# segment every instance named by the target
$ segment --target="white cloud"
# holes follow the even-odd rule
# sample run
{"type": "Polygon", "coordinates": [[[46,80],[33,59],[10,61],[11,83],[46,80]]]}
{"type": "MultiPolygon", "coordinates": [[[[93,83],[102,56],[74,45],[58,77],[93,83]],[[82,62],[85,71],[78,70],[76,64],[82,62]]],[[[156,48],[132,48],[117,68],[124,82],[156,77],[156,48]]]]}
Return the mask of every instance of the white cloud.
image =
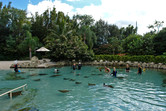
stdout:
{"type": "Polygon", "coordinates": [[[79,1],[81,0],[66,0],[69,2],[74,2],[79,1]]]}
{"type": "MultiPolygon", "coordinates": [[[[74,12],[74,7],[65,3],[63,3],[59,0],[55,0],[54,2],[50,1],[46,0],[48,1],[43,1],[39,3],[36,5],[28,4],[27,12],[31,12],[34,14],[37,10],[39,13],[39,14],[43,13],[46,9],[50,8],[52,9],[53,5],[59,11],[63,11],[66,15],[69,11],[69,16],[71,16],[74,14],[85,14],[92,15],[95,20],[99,20],[100,18],[107,21],[107,22],[111,24],[115,24],[119,26],[120,27],[126,26],[129,24],[131,24],[135,26],[137,20],[138,28],[138,33],[141,34],[148,32],[149,30],[147,27],[148,25],[153,24],[155,20],[164,21],[166,18],[165,12],[166,8],[165,6],[166,2],[165,0],[120,0],[101,0],[101,5],[96,5],[92,4],[89,6],[85,6],[82,8],[76,8],[74,12]]],[[[74,0],[67,0],[70,1],[76,1],[74,0]]]]}
{"type": "MultiPolygon", "coordinates": [[[[47,0],[43,0],[45,1],[40,2],[36,5],[30,4],[28,4],[27,8],[28,16],[32,15],[30,14],[31,12],[34,16],[36,11],[37,12],[40,14],[42,14],[45,10],[50,9],[51,9],[52,11],[53,7],[55,7],[57,11],[61,11],[65,13],[66,14],[69,12],[73,12],[71,11],[75,8],[65,3],[63,3],[59,0],[56,0],[52,2],[53,1],[47,0]]],[[[73,16],[73,13],[69,13],[72,14],[73,16]]]]}

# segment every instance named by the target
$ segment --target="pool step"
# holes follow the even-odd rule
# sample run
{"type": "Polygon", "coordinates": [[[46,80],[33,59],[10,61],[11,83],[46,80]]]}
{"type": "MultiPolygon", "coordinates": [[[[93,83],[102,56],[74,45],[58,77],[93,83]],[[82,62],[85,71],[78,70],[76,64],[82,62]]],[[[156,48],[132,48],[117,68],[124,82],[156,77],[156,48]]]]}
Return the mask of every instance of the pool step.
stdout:
{"type": "MultiPolygon", "coordinates": [[[[23,88],[23,92],[24,91],[24,87],[27,87],[27,84],[25,84],[21,86],[11,90],[4,93],[0,95],[0,97],[7,94],[11,96],[10,97],[11,100],[14,95],[11,95],[16,93],[11,93],[14,91],[18,89],[23,88]]],[[[21,90],[21,92],[22,92],[22,91],[21,90]]]]}

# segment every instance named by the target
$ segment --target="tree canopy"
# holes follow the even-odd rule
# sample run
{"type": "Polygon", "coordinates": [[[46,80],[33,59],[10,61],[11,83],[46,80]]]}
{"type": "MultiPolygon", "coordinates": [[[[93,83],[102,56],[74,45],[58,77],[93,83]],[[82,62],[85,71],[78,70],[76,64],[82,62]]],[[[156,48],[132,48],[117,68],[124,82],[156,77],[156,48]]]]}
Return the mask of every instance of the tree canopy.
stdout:
{"type": "Polygon", "coordinates": [[[94,54],[114,54],[125,53],[129,55],[161,55],[166,52],[166,37],[166,28],[161,29],[163,22],[157,21],[152,25],[148,27],[153,30],[143,35],[137,35],[137,28],[130,24],[126,27],[119,28],[116,24],[111,24],[101,19],[97,21],[90,15],[75,15],[71,18],[67,15],[60,11],[58,12],[55,7],[51,10],[47,10],[42,14],[40,15],[37,13],[28,19],[26,11],[15,8],[11,6],[11,1],[8,5],[4,5],[1,1],[0,3],[0,51],[0,60],[19,59],[24,59],[31,55],[35,55],[35,50],[40,47],[44,46],[52,51],[47,55],[53,60],[70,60],[74,59],[79,60],[92,60],[94,54]]]}

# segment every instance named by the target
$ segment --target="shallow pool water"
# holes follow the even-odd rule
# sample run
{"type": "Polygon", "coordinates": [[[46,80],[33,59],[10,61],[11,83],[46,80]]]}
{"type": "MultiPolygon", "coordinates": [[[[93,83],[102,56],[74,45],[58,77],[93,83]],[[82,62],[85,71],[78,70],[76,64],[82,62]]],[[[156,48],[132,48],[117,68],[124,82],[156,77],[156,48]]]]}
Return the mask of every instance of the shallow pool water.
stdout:
{"type": "Polygon", "coordinates": [[[148,69],[140,75],[137,74],[137,68],[131,68],[131,71],[127,74],[123,68],[117,69],[118,73],[117,76],[123,76],[123,79],[119,79],[111,76],[105,73],[104,71],[100,72],[97,68],[97,66],[84,66],[81,70],[77,70],[73,71],[71,67],[67,66],[65,67],[59,67],[60,73],[57,74],[61,76],[49,77],[55,74],[54,72],[54,68],[44,69],[20,69],[23,73],[17,74],[15,80],[11,80],[13,69],[9,70],[0,70],[0,94],[13,88],[15,88],[28,83],[28,86],[21,96],[14,97],[11,101],[7,95],[0,97],[0,111],[18,111],[24,108],[29,108],[34,110],[45,111],[134,111],[166,111],[166,87],[162,80],[166,79],[166,73],[155,70],[148,69]],[[103,87],[103,83],[114,86],[115,88],[103,87]],[[65,93],[60,92],[57,90],[69,90],[69,92],[65,93]],[[96,85],[94,86],[89,86],[88,83],[96,85]],[[76,82],[80,82],[80,84],[76,84],[76,82]]]}

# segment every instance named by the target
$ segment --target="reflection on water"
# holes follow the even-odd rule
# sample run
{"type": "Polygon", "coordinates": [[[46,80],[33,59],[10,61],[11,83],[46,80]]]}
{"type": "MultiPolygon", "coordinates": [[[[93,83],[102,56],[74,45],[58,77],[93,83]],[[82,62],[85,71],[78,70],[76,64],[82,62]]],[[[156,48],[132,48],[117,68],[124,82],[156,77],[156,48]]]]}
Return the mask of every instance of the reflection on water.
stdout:
{"type": "Polygon", "coordinates": [[[21,71],[26,73],[13,75],[11,76],[14,78],[14,76],[25,79],[6,79],[13,70],[5,71],[0,71],[0,94],[13,88],[15,88],[27,83],[28,87],[26,91],[20,96],[14,98],[11,101],[7,95],[0,97],[0,103],[1,105],[0,110],[5,111],[17,111],[27,109],[37,111],[37,110],[44,111],[65,111],[63,110],[72,111],[90,110],[95,111],[107,111],[126,110],[124,111],[133,110],[151,110],[155,111],[157,110],[166,111],[166,87],[164,87],[166,76],[165,72],[154,70],[146,69],[146,72],[143,72],[142,75],[137,75],[137,69],[131,68],[130,72],[127,74],[123,68],[119,69],[117,67],[118,75],[119,79],[111,76],[103,71],[101,73],[96,66],[84,66],[81,70],[77,70],[73,71],[71,67],[59,67],[60,73],[56,74],[54,72],[54,68],[46,69],[35,69],[31,70],[27,69],[22,69],[21,71]],[[113,87],[103,87],[103,83],[104,83],[113,87]]]}

